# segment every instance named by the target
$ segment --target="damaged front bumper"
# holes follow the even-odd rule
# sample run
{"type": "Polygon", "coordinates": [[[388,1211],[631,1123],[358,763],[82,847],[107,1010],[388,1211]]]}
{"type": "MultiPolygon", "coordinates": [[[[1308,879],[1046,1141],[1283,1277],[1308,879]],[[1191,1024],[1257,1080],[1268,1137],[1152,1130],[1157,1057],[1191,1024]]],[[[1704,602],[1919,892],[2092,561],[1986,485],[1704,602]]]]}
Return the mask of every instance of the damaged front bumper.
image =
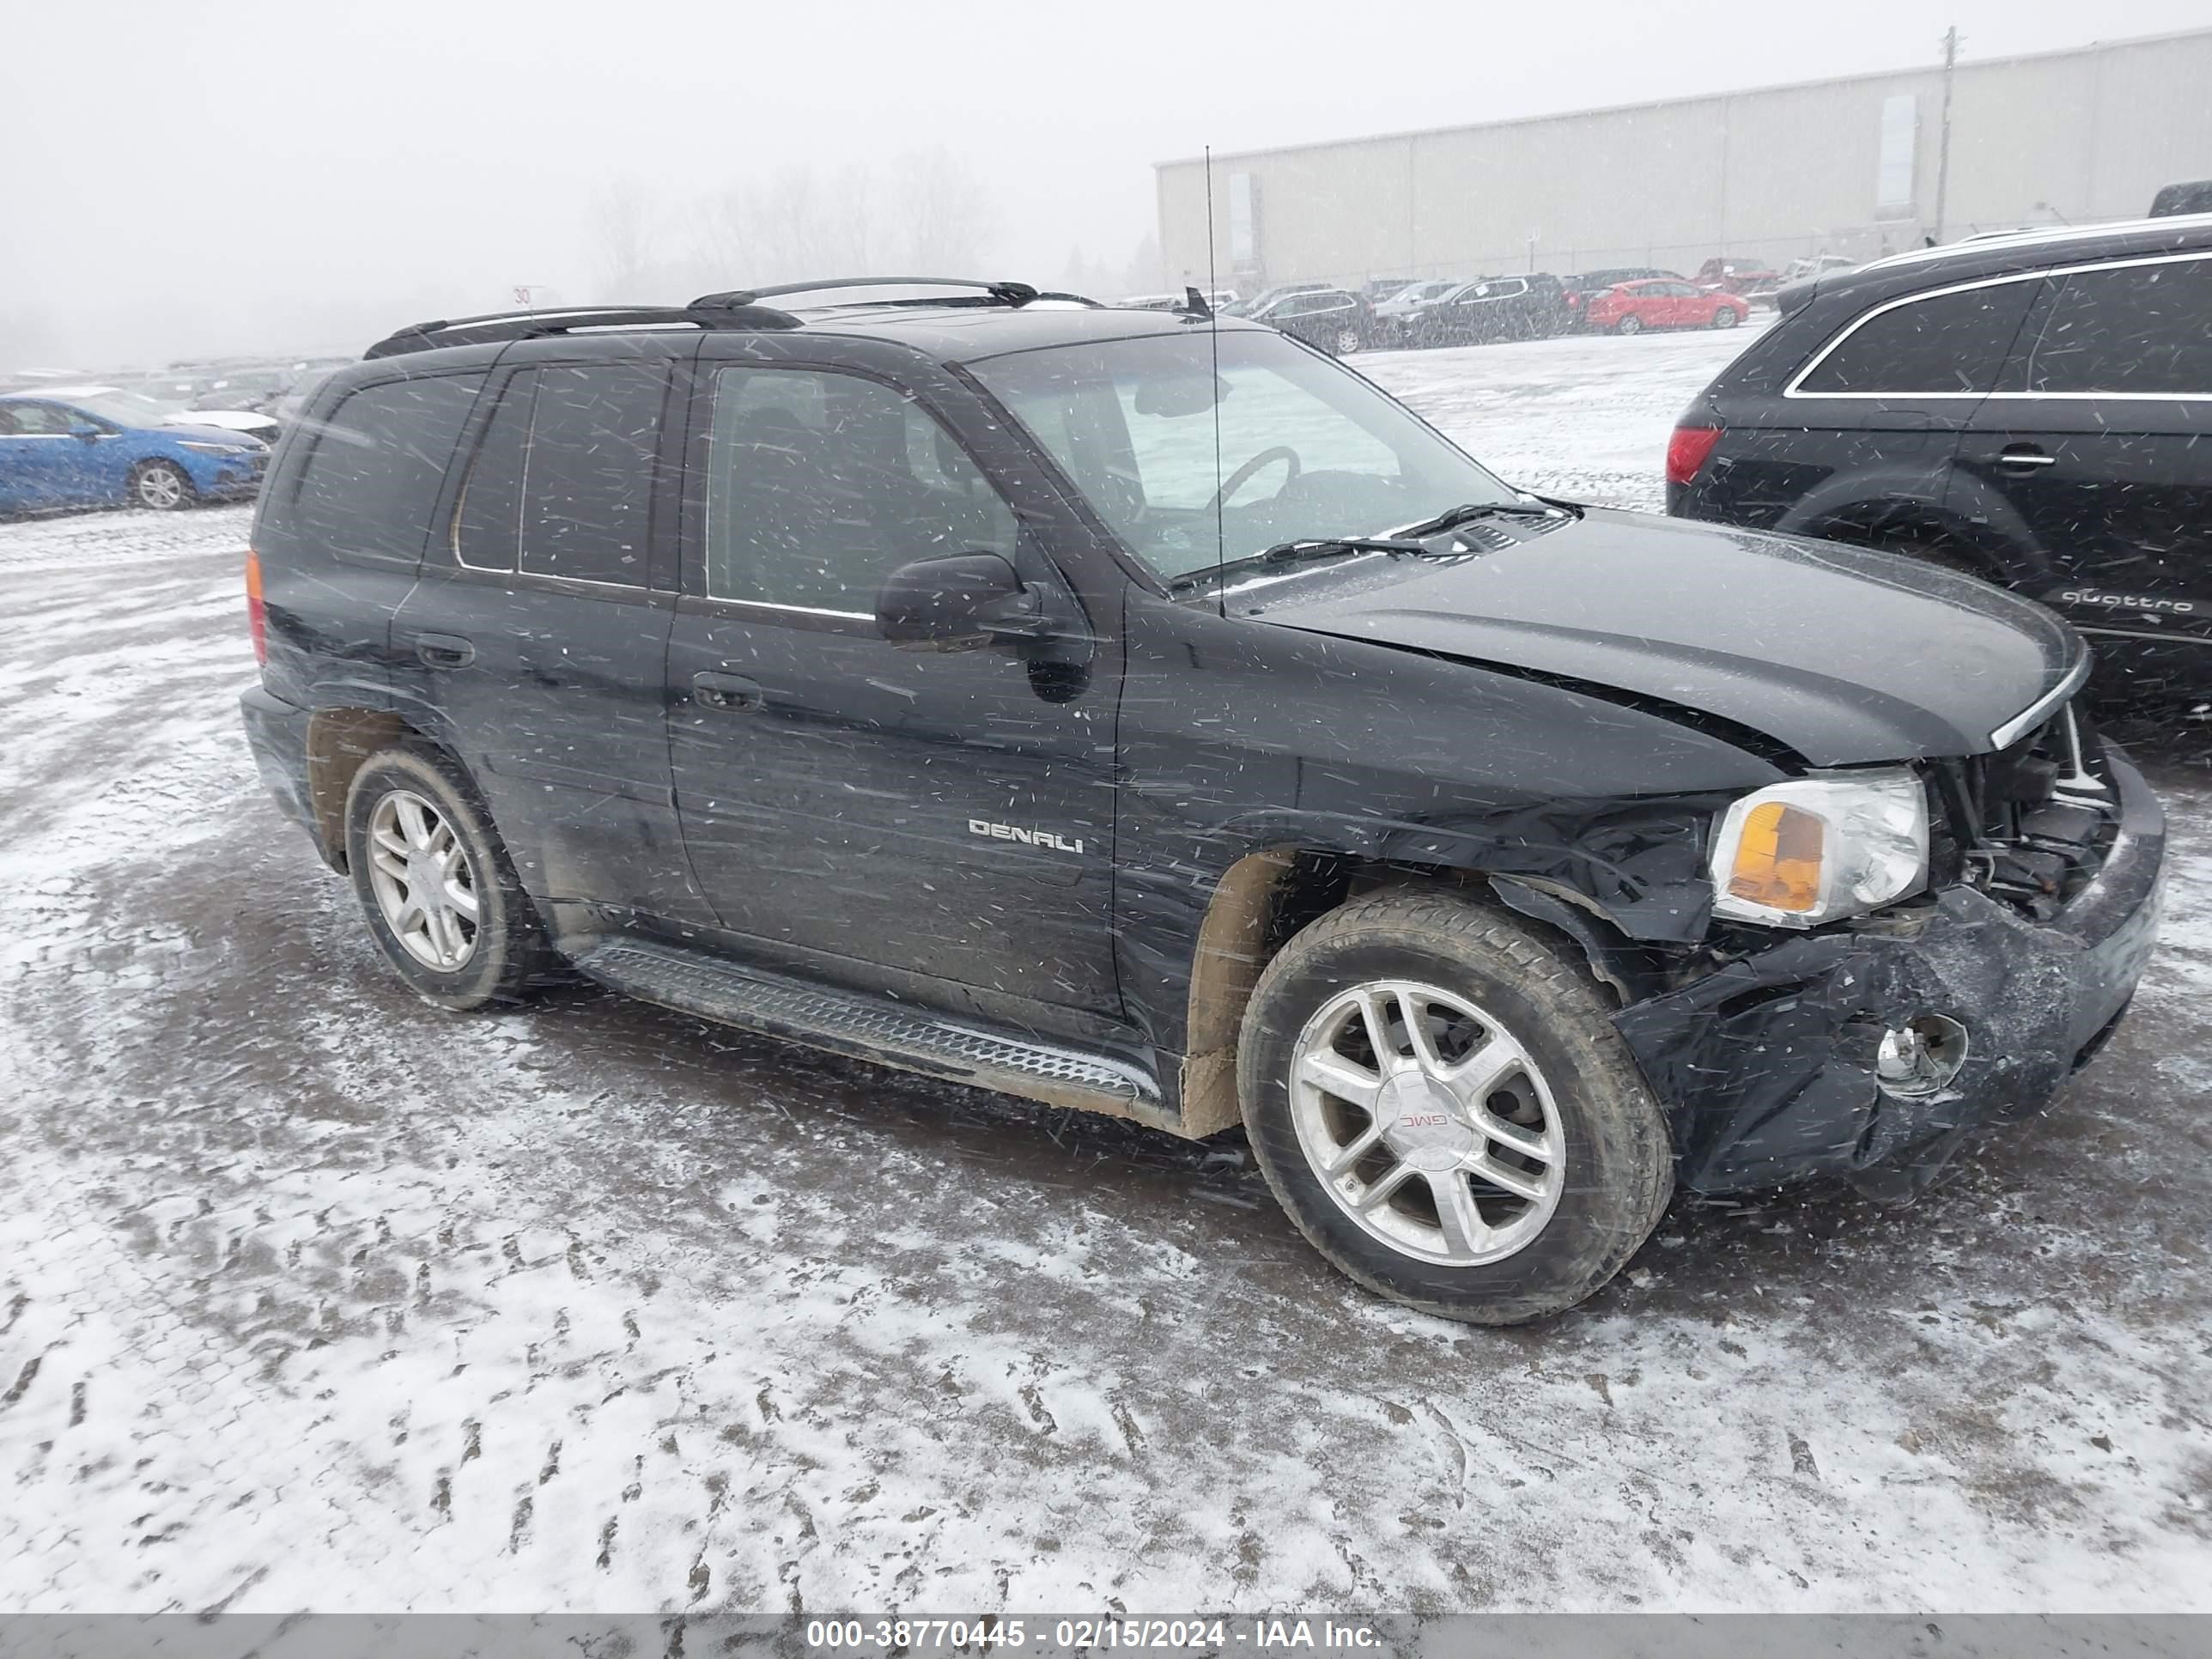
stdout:
{"type": "Polygon", "coordinates": [[[1969,1130],[2039,1110],[2108,1037],[2131,997],[2157,933],[2165,838],[2163,809],[2138,772],[2116,752],[2108,758],[2121,805],[2118,831],[2098,875],[2049,921],[2037,922],[1972,887],[1944,889],[1903,933],[1840,930],[1786,937],[1692,983],[1623,1008],[1615,1022],[1672,1121],[1680,1187],[1699,1194],[1754,1188],[1820,1175],[1844,1176],[1876,1192],[1899,1193],[1927,1178],[1969,1130]],[[1884,1035],[1929,1016],[1965,1028],[1964,1061],[1943,1087],[1916,1094],[1886,1085],[1875,1069],[1884,1035]]]}

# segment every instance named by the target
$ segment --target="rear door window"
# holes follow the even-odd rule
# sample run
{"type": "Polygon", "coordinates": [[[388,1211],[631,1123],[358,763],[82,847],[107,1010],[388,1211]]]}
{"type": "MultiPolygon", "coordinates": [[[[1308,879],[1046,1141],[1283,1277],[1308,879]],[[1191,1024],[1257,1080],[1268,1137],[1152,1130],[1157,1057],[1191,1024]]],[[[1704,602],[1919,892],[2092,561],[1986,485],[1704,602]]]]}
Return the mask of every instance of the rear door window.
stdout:
{"type": "Polygon", "coordinates": [[[633,586],[646,586],[654,467],[666,381],[663,368],[654,364],[605,363],[525,368],[509,378],[480,441],[456,514],[453,546],[459,562],[471,568],[633,586]]]}
{"type": "Polygon", "coordinates": [[[2042,328],[2026,354],[2024,390],[2033,394],[2212,395],[2212,258],[2073,271],[2055,279],[2042,328]]]}
{"type": "Polygon", "coordinates": [[[1801,396],[1981,396],[1995,387],[2040,278],[1996,283],[1938,294],[1878,310],[1841,336],[1793,388],[1801,396]]]}
{"type": "Polygon", "coordinates": [[[398,380],[368,386],[348,394],[321,422],[290,497],[289,532],[334,550],[415,561],[422,556],[441,484],[466,417],[486,377],[473,374],[398,380]]]}

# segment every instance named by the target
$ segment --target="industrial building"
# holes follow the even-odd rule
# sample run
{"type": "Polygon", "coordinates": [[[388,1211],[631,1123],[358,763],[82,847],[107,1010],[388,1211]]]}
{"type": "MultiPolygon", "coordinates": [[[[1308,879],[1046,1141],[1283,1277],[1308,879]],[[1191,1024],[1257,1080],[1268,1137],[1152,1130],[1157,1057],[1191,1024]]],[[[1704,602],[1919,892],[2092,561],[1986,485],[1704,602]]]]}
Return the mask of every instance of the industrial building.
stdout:
{"type": "MultiPolygon", "coordinates": [[[[1942,64],[1665,101],[1212,156],[1211,259],[1220,283],[1243,289],[1299,280],[1352,283],[1377,276],[1455,276],[1650,264],[1688,273],[1712,256],[1780,269],[1791,259],[1829,252],[1856,260],[1984,229],[2140,216],[2165,183],[2212,175],[2212,28],[2023,56],[1942,64]]],[[[1162,263],[1172,283],[1206,285],[1209,266],[1206,165],[1191,158],[1157,166],[1162,263]]]]}

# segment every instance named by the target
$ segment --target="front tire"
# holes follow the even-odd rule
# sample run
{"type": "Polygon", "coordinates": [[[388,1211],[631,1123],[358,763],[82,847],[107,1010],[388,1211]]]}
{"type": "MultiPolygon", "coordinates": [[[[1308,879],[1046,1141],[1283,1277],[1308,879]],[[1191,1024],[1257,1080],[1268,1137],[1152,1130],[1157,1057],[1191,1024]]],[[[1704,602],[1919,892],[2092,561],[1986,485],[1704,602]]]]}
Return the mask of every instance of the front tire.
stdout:
{"type": "Polygon", "coordinates": [[[1244,1120],[1260,1170],[1296,1226],[1332,1264],[1369,1289],[1424,1311],[1469,1322],[1511,1325],[1559,1312],[1586,1298],[1618,1273],[1656,1225],[1672,1191],[1672,1151],[1663,1116],[1611,1022],[1607,1002],[1590,979],[1516,920],[1448,894],[1395,890],[1352,902],[1297,934],[1270,963],[1255,989],[1239,1043],[1239,1083],[1244,1120]]]}
{"type": "Polygon", "coordinates": [[[1711,325],[1715,330],[1723,330],[1734,328],[1742,320],[1733,307],[1723,306],[1717,308],[1711,325]]]}
{"type": "Polygon", "coordinates": [[[181,467],[170,461],[158,459],[143,462],[133,470],[130,482],[130,499],[134,506],[157,511],[175,511],[192,504],[198,495],[193,485],[181,467]]]}
{"type": "Polygon", "coordinates": [[[1356,354],[1363,349],[1364,339],[1358,330],[1347,327],[1338,331],[1335,337],[1334,355],[1340,357],[1356,354]]]}
{"type": "Polygon", "coordinates": [[[428,747],[386,750],[362,764],[349,789],[346,813],[348,870],[373,936],[386,958],[416,994],[436,1006],[461,1012],[519,1000],[558,971],[558,959],[503,847],[465,775],[450,757],[428,747]]]}
{"type": "Polygon", "coordinates": [[[1632,313],[1620,318],[1614,325],[1613,331],[1620,336],[1630,336],[1641,332],[1643,326],[1640,319],[1632,313]]]}

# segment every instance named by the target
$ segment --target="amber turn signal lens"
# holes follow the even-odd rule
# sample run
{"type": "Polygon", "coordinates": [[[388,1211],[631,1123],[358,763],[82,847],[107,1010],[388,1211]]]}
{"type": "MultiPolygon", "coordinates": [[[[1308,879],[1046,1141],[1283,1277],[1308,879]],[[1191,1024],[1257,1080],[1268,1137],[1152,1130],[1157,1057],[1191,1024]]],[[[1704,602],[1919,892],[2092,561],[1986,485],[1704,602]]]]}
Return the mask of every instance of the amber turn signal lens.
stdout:
{"type": "Polygon", "coordinates": [[[245,582],[250,636],[257,661],[265,666],[267,658],[264,605],[263,598],[261,570],[257,551],[248,548],[245,568],[245,582]]]}
{"type": "Polygon", "coordinates": [[[1817,904],[1823,848],[1823,824],[1818,817],[1782,802],[1770,800],[1757,806],[1745,817],[1727,890],[1735,896],[1784,912],[1801,913],[1812,910],[1817,904]]]}

